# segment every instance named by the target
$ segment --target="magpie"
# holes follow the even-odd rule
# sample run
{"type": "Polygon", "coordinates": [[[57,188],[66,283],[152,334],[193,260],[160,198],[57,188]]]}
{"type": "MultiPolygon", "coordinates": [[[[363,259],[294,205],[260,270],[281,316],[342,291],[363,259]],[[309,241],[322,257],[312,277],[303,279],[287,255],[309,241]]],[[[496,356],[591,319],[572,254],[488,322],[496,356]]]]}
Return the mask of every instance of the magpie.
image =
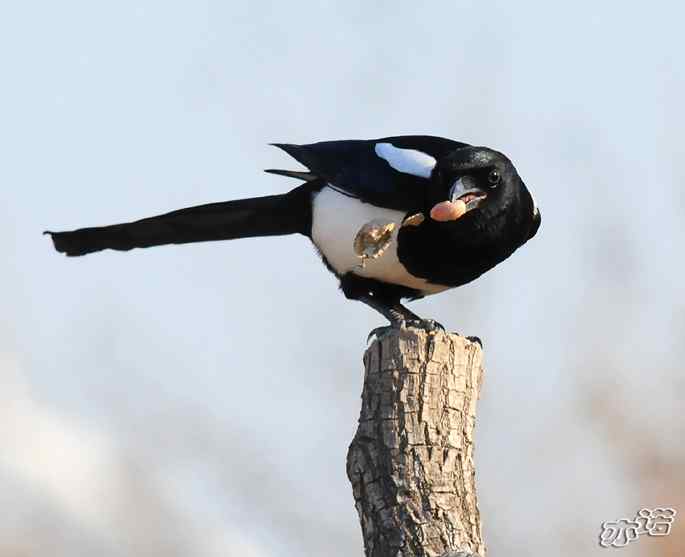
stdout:
{"type": "Polygon", "coordinates": [[[306,167],[306,171],[270,169],[265,172],[297,179],[303,183],[288,193],[206,204],[126,223],[61,232],[47,231],[57,251],[73,257],[107,249],[126,250],[164,245],[299,233],[308,237],[317,249],[326,267],[339,279],[342,292],[349,299],[361,301],[382,314],[395,328],[405,324],[424,325],[433,321],[423,320],[400,303],[405,299],[412,300],[466,284],[502,262],[537,233],[542,214],[511,161],[497,150],[432,136],[414,135],[365,140],[324,141],[305,145],[272,143],[306,167]],[[381,223],[380,246],[371,241],[370,252],[359,252],[359,235],[369,224],[376,233],[373,223],[381,223]]]}

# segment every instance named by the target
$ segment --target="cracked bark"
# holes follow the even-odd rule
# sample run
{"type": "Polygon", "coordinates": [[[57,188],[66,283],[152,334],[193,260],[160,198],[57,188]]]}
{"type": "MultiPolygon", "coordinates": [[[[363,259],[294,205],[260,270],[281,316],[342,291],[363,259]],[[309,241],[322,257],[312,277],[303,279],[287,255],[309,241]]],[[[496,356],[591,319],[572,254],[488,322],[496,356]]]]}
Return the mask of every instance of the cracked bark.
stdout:
{"type": "Polygon", "coordinates": [[[478,344],[458,335],[444,332],[429,332],[414,328],[393,329],[373,342],[364,355],[365,373],[359,425],[347,455],[347,470],[361,524],[366,557],[465,557],[485,555],[475,488],[475,470],[473,460],[473,431],[482,373],[482,350],[478,344]]]}

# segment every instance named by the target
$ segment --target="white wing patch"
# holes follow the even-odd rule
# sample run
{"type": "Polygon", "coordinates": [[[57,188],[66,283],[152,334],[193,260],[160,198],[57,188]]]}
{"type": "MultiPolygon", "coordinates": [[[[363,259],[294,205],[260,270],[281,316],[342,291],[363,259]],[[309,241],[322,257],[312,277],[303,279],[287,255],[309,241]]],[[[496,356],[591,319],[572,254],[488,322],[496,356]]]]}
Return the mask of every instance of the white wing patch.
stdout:
{"type": "Polygon", "coordinates": [[[388,162],[392,168],[400,172],[406,173],[425,178],[430,178],[433,169],[437,162],[435,158],[421,151],[410,149],[404,149],[396,147],[390,143],[376,143],[375,148],[376,154],[388,162]]]}

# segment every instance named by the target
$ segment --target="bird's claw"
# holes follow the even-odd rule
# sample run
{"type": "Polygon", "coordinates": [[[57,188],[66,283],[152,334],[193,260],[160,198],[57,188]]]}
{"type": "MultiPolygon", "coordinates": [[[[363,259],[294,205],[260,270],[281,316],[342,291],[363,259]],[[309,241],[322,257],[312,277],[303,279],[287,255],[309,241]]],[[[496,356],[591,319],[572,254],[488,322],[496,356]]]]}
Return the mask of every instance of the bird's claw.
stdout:
{"type": "Polygon", "coordinates": [[[471,342],[476,343],[480,345],[481,349],[483,348],[483,344],[481,340],[478,336],[469,336],[465,338],[471,342]]]}
{"type": "Polygon", "coordinates": [[[445,331],[445,327],[440,323],[432,319],[411,319],[403,322],[405,327],[413,327],[422,329],[428,332],[445,331]]]}
{"type": "Polygon", "coordinates": [[[431,319],[409,319],[391,322],[391,325],[374,328],[369,334],[367,338],[367,344],[375,334],[377,339],[380,339],[384,335],[394,330],[402,329],[403,327],[408,328],[412,327],[421,329],[428,332],[445,331],[445,329],[443,325],[436,321],[431,319]]]}
{"type": "MultiPolygon", "coordinates": [[[[406,320],[394,322],[390,325],[377,327],[372,330],[367,337],[367,345],[374,335],[379,341],[385,334],[403,327],[413,327],[422,329],[428,332],[445,331],[444,325],[432,319],[409,319],[411,320],[406,320]]],[[[471,342],[476,343],[483,349],[483,341],[477,336],[467,336],[466,339],[471,342]]],[[[458,333],[453,333],[459,336],[462,336],[458,333]]]]}
{"type": "Polygon", "coordinates": [[[382,337],[382,336],[386,334],[393,329],[398,328],[391,325],[383,326],[377,327],[370,331],[369,335],[367,337],[367,345],[371,338],[375,335],[379,341],[382,337]]]}

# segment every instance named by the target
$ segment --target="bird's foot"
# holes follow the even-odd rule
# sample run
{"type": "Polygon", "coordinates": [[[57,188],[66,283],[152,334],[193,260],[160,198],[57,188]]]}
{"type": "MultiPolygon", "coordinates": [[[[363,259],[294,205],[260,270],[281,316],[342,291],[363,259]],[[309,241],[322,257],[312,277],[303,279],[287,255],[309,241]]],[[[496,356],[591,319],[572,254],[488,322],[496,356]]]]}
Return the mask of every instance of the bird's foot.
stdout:
{"type": "Polygon", "coordinates": [[[445,331],[445,329],[443,325],[436,321],[431,319],[409,319],[403,320],[393,321],[390,325],[374,328],[369,334],[367,338],[367,344],[374,335],[379,341],[381,337],[388,333],[403,327],[408,328],[412,327],[421,329],[428,332],[445,331]]]}
{"type": "Polygon", "coordinates": [[[400,323],[400,327],[403,323],[406,328],[413,327],[422,329],[428,332],[441,331],[445,331],[445,327],[440,323],[432,319],[410,319],[400,323]]]}
{"type": "Polygon", "coordinates": [[[393,330],[397,329],[398,327],[391,325],[385,326],[377,327],[370,331],[369,335],[367,337],[367,345],[374,335],[379,341],[384,335],[385,335],[393,330]]]}
{"type": "Polygon", "coordinates": [[[483,348],[483,344],[481,340],[478,336],[467,336],[469,337],[464,337],[471,342],[476,343],[480,345],[481,349],[483,348]]]}

